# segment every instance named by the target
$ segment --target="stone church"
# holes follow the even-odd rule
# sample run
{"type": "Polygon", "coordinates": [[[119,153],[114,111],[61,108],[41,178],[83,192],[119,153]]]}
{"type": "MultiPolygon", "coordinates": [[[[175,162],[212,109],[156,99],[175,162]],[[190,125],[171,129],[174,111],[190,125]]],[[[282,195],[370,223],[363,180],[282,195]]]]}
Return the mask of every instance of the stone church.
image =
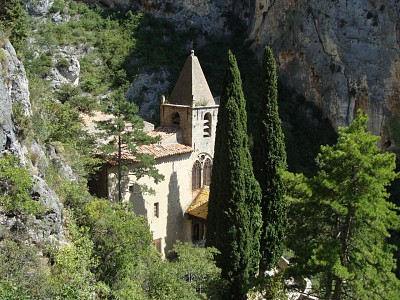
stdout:
{"type": "MultiPolygon", "coordinates": [[[[168,99],[161,95],[160,112],[160,126],[148,134],[162,137],[158,143],[140,147],[139,152],[153,155],[157,162],[156,166],[165,179],[156,185],[151,178],[135,178],[129,170],[135,167],[135,163],[129,164],[128,169],[123,172],[123,189],[122,193],[123,201],[130,201],[136,213],[147,216],[148,223],[153,234],[153,244],[165,256],[172,247],[176,240],[201,243],[205,236],[205,221],[207,214],[207,207],[213,160],[215,135],[218,111],[218,105],[212,95],[198,59],[192,50],[183,67],[172,93],[168,99]],[[145,184],[155,190],[155,195],[142,194],[138,188],[139,184],[145,184]]],[[[104,183],[108,198],[115,201],[118,197],[117,178],[117,167],[109,164],[105,169],[106,179],[104,183]]],[[[124,159],[129,160],[129,153],[124,153],[124,159]]]]}

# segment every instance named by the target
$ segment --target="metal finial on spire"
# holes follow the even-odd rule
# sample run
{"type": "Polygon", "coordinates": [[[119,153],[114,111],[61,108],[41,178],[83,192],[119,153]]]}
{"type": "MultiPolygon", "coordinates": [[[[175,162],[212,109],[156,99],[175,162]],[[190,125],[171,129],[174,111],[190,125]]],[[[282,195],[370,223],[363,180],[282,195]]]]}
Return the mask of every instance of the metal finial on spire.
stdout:
{"type": "Polygon", "coordinates": [[[194,56],[194,50],[192,48],[191,52],[191,56],[194,56]]]}

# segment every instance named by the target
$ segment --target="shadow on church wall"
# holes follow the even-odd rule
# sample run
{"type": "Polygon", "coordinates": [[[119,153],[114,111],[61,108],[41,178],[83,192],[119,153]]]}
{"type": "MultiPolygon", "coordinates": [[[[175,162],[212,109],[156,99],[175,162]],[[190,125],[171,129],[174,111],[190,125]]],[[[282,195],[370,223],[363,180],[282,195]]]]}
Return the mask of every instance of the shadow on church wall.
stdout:
{"type": "Polygon", "coordinates": [[[178,180],[176,170],[171,175],[169,181],[168,189],[168,193],[167,218],[167,232],[164,251],[167,253],[167,251],[171,250],[176,240],[182,240],[183,217],[183,213],[181,203],[179,188],[178,180]]]}
{"type": "Polygon", "coordinates": [[[134,212],[138,215],[142,215],[147,216],[147,210],[145,206],[145,202],[143,194],[143,192],[134,192],[132,193],[131,194],[129,200],[133,207],[134,212]]]}

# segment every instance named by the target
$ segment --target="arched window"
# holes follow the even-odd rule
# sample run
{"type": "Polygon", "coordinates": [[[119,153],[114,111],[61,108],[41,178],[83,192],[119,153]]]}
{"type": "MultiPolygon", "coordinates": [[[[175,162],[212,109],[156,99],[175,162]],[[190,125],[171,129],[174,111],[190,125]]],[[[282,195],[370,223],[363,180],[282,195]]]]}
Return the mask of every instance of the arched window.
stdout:
{"type": "Polygon", "coordinates": [[[201,165],[199,161],[196,161],[193,166],[192,171],[192,190],[200,189],[201,187],[201,165]]]}
{"type": "Polygon", "coordinates": [[[210,159],[208,158],[207,158],[204,163],[203,172],[203,185],[205,185],[209,186],[211,182],[212,167],[212,163],[210,159]]]}
{"type": "Polygon", "coordinates": [[[203,122],[203,137],[210,137],[211,135],[211,126],[212,126],[211,122],[212,118],[210,113],[209,112],[205,114],[203,122]]]}
{"type": "Polygon", "coordinates": [[[180,116],[178,112],[174,112],[171,117],[172,124],[175,125],[180,125],[180,116]]]}

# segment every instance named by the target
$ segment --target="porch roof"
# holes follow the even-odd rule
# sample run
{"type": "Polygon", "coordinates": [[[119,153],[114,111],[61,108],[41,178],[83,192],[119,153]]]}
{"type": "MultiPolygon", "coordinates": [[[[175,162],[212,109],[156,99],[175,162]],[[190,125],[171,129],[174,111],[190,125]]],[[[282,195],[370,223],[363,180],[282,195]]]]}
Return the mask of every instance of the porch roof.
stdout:
{"type": "Polygon", "coordinates": [[[186,213],[190,216],[192,216],[200,219],[205,220],[207,219],[208,211],[209,190],[209,186],[204,186],[200,191],[192,202],[188,209],[187,208],[186,213]]]}

